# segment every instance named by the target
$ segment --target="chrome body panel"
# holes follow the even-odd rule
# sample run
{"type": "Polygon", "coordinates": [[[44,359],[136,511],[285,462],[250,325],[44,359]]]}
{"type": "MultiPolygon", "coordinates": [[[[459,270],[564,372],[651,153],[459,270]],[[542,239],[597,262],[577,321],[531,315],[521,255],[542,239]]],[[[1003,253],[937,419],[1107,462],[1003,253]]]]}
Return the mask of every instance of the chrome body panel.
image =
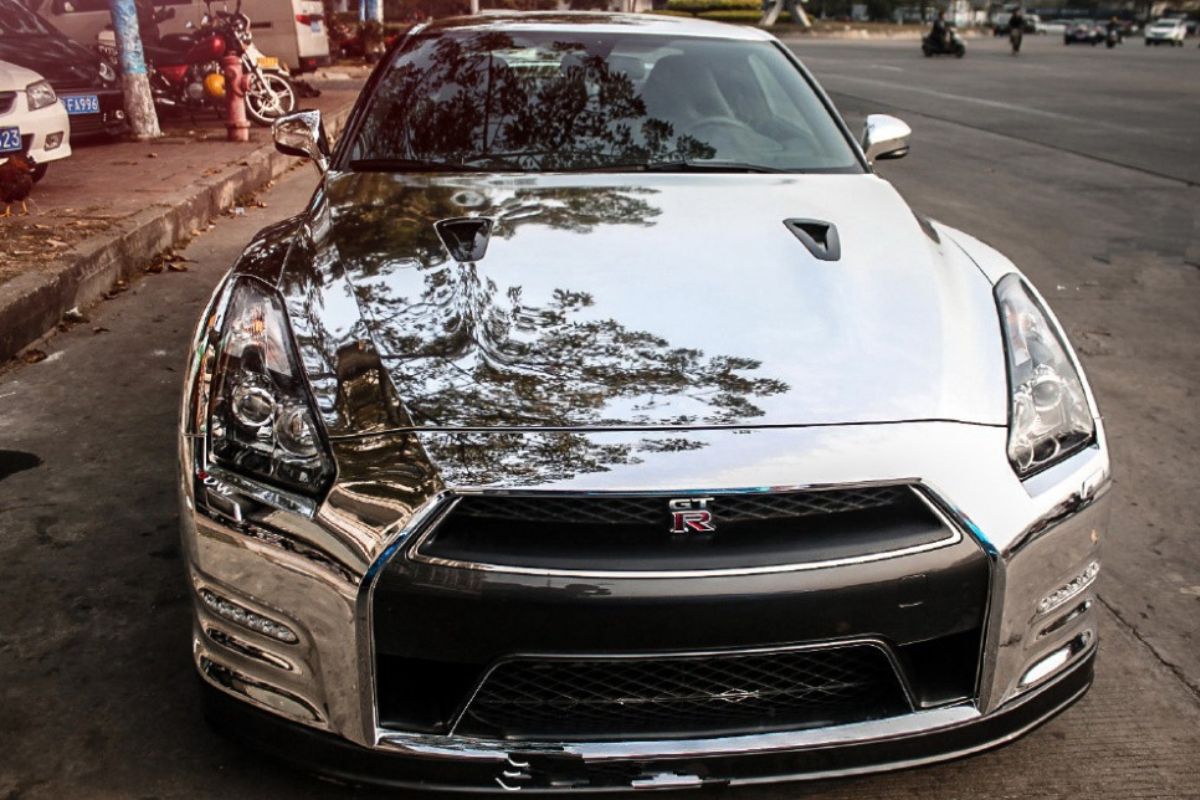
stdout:
{"type": "MultiPolygon", "coordinates": [[[[1057,615],[1037,616],[1036,602],[1096,556],[1107,525],[1107,452],[1098,444],[1063,463],[1063,479],[1037,495],[1015,478],[1004,454],[1005,429],[947,423],[926,423],[834,428],[700,431],[691,434],[706,445],[698,462],[667,451],[644,455],[623,475],[616,469],[548,481],[543,488],[602,491],[703,486],[709,489],[757,486],[809,486],[912,478],[915,474],[961,528],[981,542],[994,559],[993,583],[977,713],[994,712],[1023,693],[1016,686],[1031,663],[1085,631],[1095,631],[1094,611],[1087,610],[1047,637],[1038,635],[1057,615]],[[729,466],[734,452],[742,452],[743,467],[729,466]]],[[[363,746],[397,747],[406,737],[377,727],[373,692],[370,605],[371,580],[383,563],[410,544],[447,498],[446,483],[405,463],[431,434],[403,433],[338,441],[339,481],[313,518],[263,507],[239,524],[210,511],[183,515],[188,564],[195,587],[203,585],[282,621],[300,633],[299,645],[284,645],[249,631],[235,631],[244,640],[295,667],[289,671],[219,644],[202,631],[220,625],[198,604],[195,657],[206,676],[205,660],[228,667],[254,683],[257,695],[242,691],[243,698],[299,723],[333,731],[363,746]]],[[[414,736],[418,752],[462,753],[463,743],[443,737],[414,736]]],[[[193,440],[184,438],[181,490],[185,508],[193,508],[194,482],[188,479],[193,440]]],[[[486,571],[458,570],[476,591],[485,591],[490,579],[486,571]]],[[[908,717],[879,724],[905,731],[908,717]]],[[[1094,597],[1091,587],[1080,595],[1079,603],[1094,597]]],[[[585,434],[609,440],[622,433],[585,434]]],[[[945,721],[942,711],[920,719],[945,721]]],[[[600,588],[609,577],[587,579],[600,588]]]]}
{"type": "Polygon", "coordinates": [[[331,436],[399,428],[591,428],[843,424],[938,419],[1005,425],[1005,375],[990,283],[958,245],[932,238],[890,184],[872,175],[613,175],[443,176],[331,172],[321,186],[287,258],[282,280],[306,362],[320,367],[314,386],[331,436]],[[348,419],[337,407],[338,375],[368,369],[386,373],[396,398],[370,420],[348,419]],[[450,259],[431,222],[470,216],[494,221],[486,258],[466,265],[450,259]],[[838,261],[818,260],[784,227],[787,218],[820,219],[836,225],[842,245],[838,261]],[[602,262],[579,258],[586,252],[605,252],[602,262]],[[682,243],[687,247],[679,257],[662,258],[682,243]],[[728,280],[734,264],[742,279],[728,280]]]}
{"type": "MultiPolygon", "coordinates": [[[[391,559],[404,558],[457,492],[691,493],[911,482],[991,558],[991,582],[976,700],[887,719],[809,731],[693,740],[557,743],[522,746],[603,761],[777,752],[896,740],[983,721],[1036,698],[1092,657],[1095,648],[1094,585],[1049,614],[1038,614],[1038,602],[1092,563],[1107,532],[1110,468],[1103,423],[1084,378],[1097,429],[1094,443],[1041,473],[1019,481],[1007,458],[1007,378],[992,285],[1015,266],[966,234],[917,218],[889,185],[872,175],[575,175],[414,177],[326,173],[306,213],[266,230],[250,245],[232,273],[257,276],[280,290],[336,464],[337,478],[320,500],[293,498],[210,468],[205,449],[204,399],[197,390],[204,343],[220,326],[227,298],[220,287],[199,328],[184,395],[179,453],[182,538],[191,589],[203,588],[297,632],[291,645],[221,618],[196,599],[192,651],[200,675],[218,690],[306,729],[322,730],[367,749],[425,759],[512,764],[513,743],[386,731],[377,720],[371,614],[376,577],[391,559]],[[497,222],[486,257],[476,265],[450,261],[432,225],[438,218],[484,215],[497,222]],[[816,261],[781,224],[791,216],[836,223],[844,248],[840,262],[816,261]],[[521,357],[572,314],[584,348],[526,370],[521,357]],[[497,379],[484,386],[449,379],[444,365],[489,363],[497,379]],[[1067,658],[1040,681],[1021,685],[1030,668],[1066,648],[1067,658]],[[607,388],[578,370],[584,361],[605,369],[607,388]],[[513,394],[512,383],[525,380],[533,389],[513,394]]],[[[481,594],[513,576],[504,570],[446,567],[442,579],[481,594]]],[[[570,582],[593,591],[628,575],[524,575],[551,588],[570,582]]],[[[691,35],[733,35],[729,28],[663,18],[652,24],[691,35]]],[[[469,25],[519,24],[490,16],[469,25]]],[[[834,565],[793,565],[797,574],[834,565]]]]}

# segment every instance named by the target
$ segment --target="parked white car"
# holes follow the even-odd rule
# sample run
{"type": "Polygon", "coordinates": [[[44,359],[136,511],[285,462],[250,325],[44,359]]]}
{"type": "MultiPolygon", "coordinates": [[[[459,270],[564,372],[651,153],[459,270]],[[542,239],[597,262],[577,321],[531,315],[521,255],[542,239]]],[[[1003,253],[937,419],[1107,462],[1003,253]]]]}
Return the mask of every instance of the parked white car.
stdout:
{"type": "Polygon", "coordinates": [[[1145,29],[1144,38],[1146,46],[1164,44],[1182,47],[1186,33],[1186,21],[1182,19],[1159,19],[1145,29]]]}
{"type": "Polygon", "coordinates": [[[0,60],[0,164],[9,153],[20,152],[30,157],[36,165],[35,180],[40,180],[46,171],[48,163],[72,155],[69,140],[70,127],[67,111],[48,82],[37,72],[0,60]]]}

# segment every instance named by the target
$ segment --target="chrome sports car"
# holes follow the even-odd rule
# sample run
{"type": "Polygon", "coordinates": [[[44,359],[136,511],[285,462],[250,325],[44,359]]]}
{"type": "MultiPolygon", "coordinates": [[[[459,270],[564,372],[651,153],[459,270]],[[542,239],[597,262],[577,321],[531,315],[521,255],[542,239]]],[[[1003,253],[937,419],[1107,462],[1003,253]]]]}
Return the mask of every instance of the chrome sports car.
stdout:
{"type": "Polygon", "coordinates": [[[653,16],[531,15],[450,20],[412,31],[378,65],[333,153],[313,111],[276,122],[279,149],[313,158],[323,175],[306,212],[261,232],[216,291],[198,329],[184,399],[180,444],[183,535],[195,604],[194,651],[211,721],[259,747],[338,776],[400,785],[499,790],[660,788],[840,775],[930,762],[1004,743],[1064,709],[1089,688],[1097,639],[1093,594],[1110,472],[1103,427],[1078,361],[1043,298],[1008,260],[973,237],[916,215],[871,164],[907,152],[907,125],[874,115],[857,141],[802,64],[773,38],[757,30],[653,16]]]}

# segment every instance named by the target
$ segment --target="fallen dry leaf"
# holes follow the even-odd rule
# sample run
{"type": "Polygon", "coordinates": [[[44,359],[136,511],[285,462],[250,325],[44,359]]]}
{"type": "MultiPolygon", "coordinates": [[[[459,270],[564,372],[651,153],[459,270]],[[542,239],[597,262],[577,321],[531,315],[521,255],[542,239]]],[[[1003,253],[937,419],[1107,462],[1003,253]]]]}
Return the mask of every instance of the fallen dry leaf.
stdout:
{"type": "Polygon", "coordinates": [[[180,263],[171,262],[167,264],[167,269],[172,272],[187,272],[189,268],[185,265],[180,263]]]}
{"type": "Polygon", "coordinates": [[[99,334],[105,332],[110,332],[110,329],[102,326],[97,326],[92,329],[93,334],[99,334]]]}
{"type": "Polygon", "coordinates": [[[27,350],[21,357],[25,364],[30,364],[37,363],[46,359],[48,355],[43,351],[34,349],[32,350],[27,350]]]}

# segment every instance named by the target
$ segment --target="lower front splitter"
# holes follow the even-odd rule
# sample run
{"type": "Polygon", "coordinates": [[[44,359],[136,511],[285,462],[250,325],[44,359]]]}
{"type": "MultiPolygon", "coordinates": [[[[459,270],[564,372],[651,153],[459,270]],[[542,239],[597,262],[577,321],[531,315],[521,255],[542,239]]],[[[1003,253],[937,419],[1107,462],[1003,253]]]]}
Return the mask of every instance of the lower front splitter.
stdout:
{"type": "Polygon", "coordinates": [[[354,783],[455,791],[621,791],[633,788],[677,788],[819,779],[898,769],[961,757],[1008,743],[1063,711],[1085,693],[1093,680],[1094,650],[1057,679],[1007,704],[991,714],[944,727],[861,742],[756,752],[706,754],[699,742],[693,753],[667,758],[590,760],[566,746],[516,744],[507,752],[498,749],[493,760],[472,756],[454,757],[452,747],[441,746],[436,757],[361,747],[337,736],[300,726],[241,702],[203,682],[206,718],[219,731],[302,768],[354,783]]]}

